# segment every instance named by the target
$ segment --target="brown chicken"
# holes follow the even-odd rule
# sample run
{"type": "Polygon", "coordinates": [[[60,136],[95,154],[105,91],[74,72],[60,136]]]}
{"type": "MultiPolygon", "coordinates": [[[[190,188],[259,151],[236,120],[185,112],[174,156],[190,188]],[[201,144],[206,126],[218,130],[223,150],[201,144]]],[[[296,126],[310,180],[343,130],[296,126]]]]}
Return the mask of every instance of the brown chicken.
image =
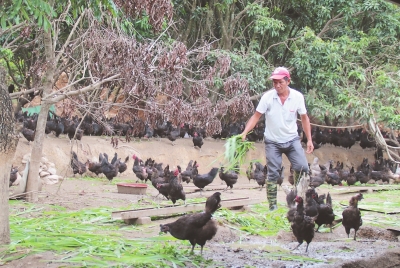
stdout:
{"type": "Polygon", "coordinates": [[[364,196],[360,193],[350,198],[349,205],[342,213],[342,218],[343,216],[342,225],[343,225],[348,236],[349,237],[350,232],[351,228],[355,230],[354,236],[354,240],[356,240],[356,234],[360,226],[362,226],[362,222],[361,213],[358,207],[358,201],[362,200],[364,196]]]}
{"type": "Polygon", "coordinates": [[[307,243],[306,252],[308,251],[308,247],[311,242],[313,238],[315,233],[314,229],[315,225],[314,221],[317,217],[310,217],[305,215],[304,210],[303,199],[297,195],[296,199],[297,207],[293,222],[292,222],[291,226],[293,233],[295,236],[299,244],[293,249],[293,250],[297,249],[305,240],[307,243]]]}
{"type": "Polygon", "coordinates": [[[97,162],[93,162],[88,159],[86,163],[86,166],[89,171],[95,173],[96,175],[97,176],[102,173],[101,170],[101,163],[97,162]]]}
{"type": "Polygon", "coordinates": [[[196,244],[201,245],[201,256],[203,252],[203,248],[207,241],[213,238],[217,231],[217,225],[216,221],[211,219],[214,211],[219,207],[220,197],[220,193],[216,192],[211,196],[207,199],[205,208],[204,212],[186,215],[171,223],[165,224],[160,224],[160,231],[166,233],[168,232],[174,237],[181,240],[189,240],[192,246],[192,253],[196,244]]]}

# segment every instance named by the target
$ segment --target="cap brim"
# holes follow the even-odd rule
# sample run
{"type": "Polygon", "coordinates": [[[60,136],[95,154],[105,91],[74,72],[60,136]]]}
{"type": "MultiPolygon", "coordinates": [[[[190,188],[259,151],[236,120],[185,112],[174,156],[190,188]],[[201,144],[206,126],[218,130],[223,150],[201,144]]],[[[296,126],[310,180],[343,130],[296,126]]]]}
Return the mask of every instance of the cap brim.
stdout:
{"type": "Polygon", "coordinates": [[[272,80],[277,79],[279,80],[285,78],[283,77],[288,77],[285,75],[273,75],[268,79],[272,80]]]}

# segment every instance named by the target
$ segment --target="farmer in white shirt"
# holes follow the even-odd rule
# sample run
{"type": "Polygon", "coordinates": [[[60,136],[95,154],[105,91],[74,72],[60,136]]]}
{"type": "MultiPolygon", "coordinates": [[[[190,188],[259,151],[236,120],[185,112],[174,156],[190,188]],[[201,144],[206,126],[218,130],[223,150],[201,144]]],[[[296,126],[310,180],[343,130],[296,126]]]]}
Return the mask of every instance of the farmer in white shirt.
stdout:
{"type": "Polygon", "coordinates": [[[277,207],[276,203],[277,191],[277,181],[280,176],[279,171],[282,165],[282,154],[284,153],[288,158],[294,171],[295,185],[297,185],[300,174],[309,170],[307,160],[305,156],[297,130],[297,114],[300,114],[303,129],[307,138],[307,146],[306,153],[312,153],[314,149],[311,134],[311,129],[310,122],[305,105],[304,96],[300,92],[289,87],[290,81],[290,73],[285,67],[278,67],[273,72],[270,78],[273,82],[274,88],[266,92],[262,97],[256,109],[256,111],[247,123],[245,128],[241,135],[244,141],[248,132],[252,130],[259,120],[263,113],[265,116],[265,128],[264,137],[266,157],[268,170],[267,185],[267,196],[270,210],[275,210],[277,207]]]}

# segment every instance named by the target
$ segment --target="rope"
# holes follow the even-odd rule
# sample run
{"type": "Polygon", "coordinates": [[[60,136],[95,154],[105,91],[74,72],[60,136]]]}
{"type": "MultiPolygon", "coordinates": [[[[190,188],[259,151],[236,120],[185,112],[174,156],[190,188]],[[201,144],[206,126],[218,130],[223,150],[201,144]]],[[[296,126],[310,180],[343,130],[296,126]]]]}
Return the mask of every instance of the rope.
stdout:
{"type": "MultiPolygon", "coordinates": [[[[331,126],[321,125],[313,123],[309,123],[311,124],[309,125],[316,126],[324,128],[333,128],[337,129],[344,128],[354,128],[365,127],[365,125],[360,125],[362,124],[350,126],[331,126]]],[[[301,119],[297,119],[297,120],[301,122],[301,119]]]]}

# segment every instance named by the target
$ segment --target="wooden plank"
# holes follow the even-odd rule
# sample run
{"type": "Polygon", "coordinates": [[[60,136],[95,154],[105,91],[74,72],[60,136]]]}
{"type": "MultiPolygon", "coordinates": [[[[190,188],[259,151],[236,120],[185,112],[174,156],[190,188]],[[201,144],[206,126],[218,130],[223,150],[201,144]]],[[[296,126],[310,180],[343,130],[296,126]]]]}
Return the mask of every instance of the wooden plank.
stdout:
{"type": "MultiPolygon", "coordinates": [[[[142,217],[160,216],[176,214],[181,213],[199,211],[204,210],[205,206],[205,202],[201,202],[203,203],[189,204],[186,206],[169,206],[161,208],[149,208],[133,210],[119,211],[112,212],[112,219],[121,219],[123,220],[134,219],[142,217]]],[[[238,198],[239,199],[221,200],[221,207],[228,207],[226,208],[234,207],[238,207],[247,205],[260,203],[262,199],[238,198]]]]}

